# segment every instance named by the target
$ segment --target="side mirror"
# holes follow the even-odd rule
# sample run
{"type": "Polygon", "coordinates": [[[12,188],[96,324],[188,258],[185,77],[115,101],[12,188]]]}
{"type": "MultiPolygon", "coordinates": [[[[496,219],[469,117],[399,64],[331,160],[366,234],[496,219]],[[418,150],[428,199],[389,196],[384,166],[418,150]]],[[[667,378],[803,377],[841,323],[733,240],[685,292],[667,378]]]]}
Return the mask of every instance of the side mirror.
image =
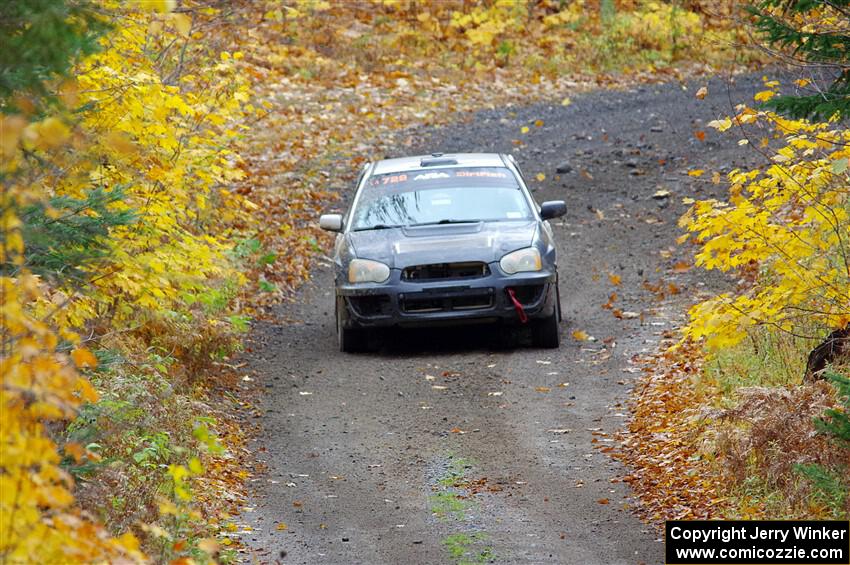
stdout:
{"type": "Polygon", "coordinates": [[[549,201],[541,203],[540,215],[543,220],[547,220],[560,217],[566,214],[567,209],[564,201],[557,200],[559,201],[549,201]]]}
{"type": "Polygon", "coordinates": [[[320,216],[319,224],[322,229],[329,231],[338,232],[342,231],[343,225],[343,219],[341,214],[325,214],[320,216]]]}

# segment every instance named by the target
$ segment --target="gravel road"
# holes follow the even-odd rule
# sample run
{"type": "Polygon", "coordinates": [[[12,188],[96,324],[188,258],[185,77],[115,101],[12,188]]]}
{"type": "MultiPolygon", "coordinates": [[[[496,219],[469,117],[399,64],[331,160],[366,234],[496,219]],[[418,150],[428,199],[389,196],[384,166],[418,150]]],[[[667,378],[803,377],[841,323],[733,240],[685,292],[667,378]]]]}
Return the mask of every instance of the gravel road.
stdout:
{"type": "Polygon", "coordinates": [[[413,132],[399,154],[464,151],[514,152],[538,200],[564,199],[570,212],[554,224],[559,243],[560,287],[564,316],[560,350],[533,350],[522,332],[515,332],[516,346],[500,347],[501,336],[494,328],[394,332],[379,352],[354,356],[338,352],[334,332],[331,267],[319,266],[294,303],[279,307],[279,321],[255,327],[250,362],[264,388],[262,434],[253,444],[268,470],[251,483],[254,499],[239,521],[251,527],[240,535],[248,548],[241,555],[247,563],[515,563],[618,564],[661,563],[663,546],[656,532],[629,513],[629,489],[619,478],[628,473],[602,452],[627,416],[626,402],[637,370],[630,361],[635,354],[653,350],[664,331],[675,327],[682,301],[693,297],[701,285],[673,267],[685,254],[674,246],[683,197],[708,197],[722,189],[710,181],[712,171],[746,165],[735,135],[719,135],[705,123],[730,112],[730,103],[751,101],[759,86],[753,78],[740,78],[730,86],[723,81],[660,85],[574,96],[572,103],[488,110],[473,114],[461,125],[413,132]],[[674,301],[659,302],[642,283],[673,283],[683,290],[674,301]],[[603,307],[615,292],[622,320],[603,307]],[[700,102],[693,93],[707,83],[710,95],[700,102]],[[596,339],[580,341],[571,336],[577,329],[596,339]],[[694,168],[708,171],[701,177],[687,176],[694,168]]]}

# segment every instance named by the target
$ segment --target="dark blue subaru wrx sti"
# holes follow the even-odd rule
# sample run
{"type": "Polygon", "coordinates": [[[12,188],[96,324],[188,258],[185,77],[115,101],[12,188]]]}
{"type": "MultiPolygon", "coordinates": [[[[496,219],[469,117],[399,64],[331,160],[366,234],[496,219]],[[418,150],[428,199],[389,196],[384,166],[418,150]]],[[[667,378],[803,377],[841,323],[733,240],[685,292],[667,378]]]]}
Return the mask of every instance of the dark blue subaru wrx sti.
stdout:
{"type": "Polygon", "coordinates": [[[366,349],[369,330],[375,328],[495,322],[516,324],[529,323],[534,345],[549,348],[558,347],[560,312],[556,250],[548,220],[565,214],[564,201],[535,203],[512,156],[497,154],[437,154],[384,160],[366,165],[358,181],[355,195],[347,213],[322,215],[320,227],[338,233],[334,251],[336,290],[336,321],[340,350],[350,352],[366,349]]]}

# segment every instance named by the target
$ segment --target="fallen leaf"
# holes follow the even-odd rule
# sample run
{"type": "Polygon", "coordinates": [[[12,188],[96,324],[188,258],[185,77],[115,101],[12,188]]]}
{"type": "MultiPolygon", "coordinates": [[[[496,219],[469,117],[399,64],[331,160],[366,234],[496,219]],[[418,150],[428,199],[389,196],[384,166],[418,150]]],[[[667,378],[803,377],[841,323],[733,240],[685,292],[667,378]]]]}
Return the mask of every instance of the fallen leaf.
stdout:
{"type": "Polygon", "coordinates": [[[618,286],[622,283],[621,278],[618,274],[609,273],[608,276],[610,282],[615,286],[618,286]]]}
{"type": "Polygon", "coordinates": [[[545,174],[541,172],[536,175],[536,179],[540,182],[544,181],[546,179],[546,175],[545,174]]]}
{"type": "Polygon", "coordinates": [[[695,97],[700,100],[702,100],[707,96],[708,92],[707,86],[703,86],[699,88],[695,94],[695,97]]]}
{"type": "Polygon", "coordinates": [[[704,174],[704,170],[700,169],[696,169],[688,171],[688,175],[692,177],[699,177],[703,175],[704,174]]]}
{"type": "Polygon", "coordinates": [[[574,330],[571,335],[575,340],[580,341],[586,341],[590,340],[590,337],[588,333],[583,330],[574,330]]]}
{"type": "Polygon", "coordinates": [[[536,387],[535,389],[537,392],[546,393],[550,392],[551,389],[548,387],[542,386],[538,386],[540,387],[536,387]]]}
{"type": "Polygon", "coordinates": [[[607,498],[601,498],[596,501],[600,504],[605,505],[609,504],[609,499],[607,498]]]}

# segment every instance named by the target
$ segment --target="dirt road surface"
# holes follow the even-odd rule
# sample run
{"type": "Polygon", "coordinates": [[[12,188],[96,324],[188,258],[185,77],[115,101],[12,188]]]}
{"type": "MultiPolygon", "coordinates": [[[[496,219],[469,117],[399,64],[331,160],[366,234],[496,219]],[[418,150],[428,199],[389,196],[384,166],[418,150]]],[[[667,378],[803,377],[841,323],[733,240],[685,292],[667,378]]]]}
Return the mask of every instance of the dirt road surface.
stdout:
{"type": "Polygon", "coordinates": [[[687,252],[675,248],[676,220],[683,211],[682,197],[707,197],[723,189],[710,181],[712,171],[734,169],[738,136],[717,134],[706,122],[731,112],[730,103],[751,101],[758,84],[742,77],[729,87],[723,80],[644,87],[575,96],[571,103],[483,111],[452,127],[411,132],[410,147],[399,148],[398,154],[467,151],[513,152],[538,200],[564,199],[569,213],[554,223],[559,243],[560,290],[564,315],[560,350],[533,350],[519,331],[515,347],[498,346],[503,330],[491,328],[393,332],[375,354],[350,355],[338,352],[334,330],[331,267],[322,264],[294,303],[279,307],[279,321],[255,327],[250,362],[264,388],[262,434],[253,445],[269,468],[252,482],[253,500],[239,522],[251,527],[240,535],[248,549],[240,555],[248,563],[478,563],[652,564],[663,562],[660,535],[629,512],[629,488],[619,479],[627,473],[600,450],[612,444],[611,435],[625,424],[626,402],[637,370],[630,361],[635,354],[654,350],[662,332],[675,327],[682,303],[700,290],[673,267],[687,252]],[[642,285],[672,282],[684,290],[675,301],[660,303],[642,285]],[[622,320],[603,307],[615,292],[622,320]],[[706,83],[710,95],[700,102],[693,94],[706,83]],[[572,332],[582,331],[596,340],[578,341],[572,332]],[[686,174],[696,168],[708,171],[700,178],[686,174]]]}

